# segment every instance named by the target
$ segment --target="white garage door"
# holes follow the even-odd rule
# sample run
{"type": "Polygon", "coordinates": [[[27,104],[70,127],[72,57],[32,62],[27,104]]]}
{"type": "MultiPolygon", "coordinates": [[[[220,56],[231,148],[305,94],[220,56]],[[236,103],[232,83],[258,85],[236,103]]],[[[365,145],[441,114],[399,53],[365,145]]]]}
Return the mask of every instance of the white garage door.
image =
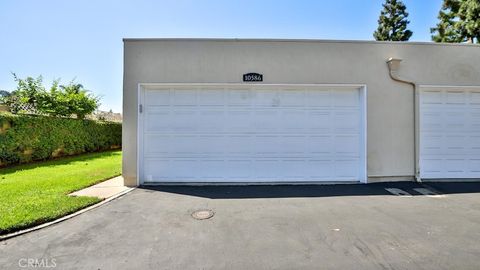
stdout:
{"type": "Polygon", "coordinates": [[[425,87],[420,90],[420,178],[480,178],[480,88],[447,88],[425,87]]]}
{"type": "Polygon", "coordinates": [[[140,143],[139,161],[141,183],[158,182],[263,182],[326,181],[364,181],[366,177],[365,155],[364,116],[364,91],[362,87],[276,86],[263,85],[259,86],[244,85],[228,86],[202,85],[198,86],[168,86],[144,87],[139,94],[144,111],[139,115],[140,143]]]}

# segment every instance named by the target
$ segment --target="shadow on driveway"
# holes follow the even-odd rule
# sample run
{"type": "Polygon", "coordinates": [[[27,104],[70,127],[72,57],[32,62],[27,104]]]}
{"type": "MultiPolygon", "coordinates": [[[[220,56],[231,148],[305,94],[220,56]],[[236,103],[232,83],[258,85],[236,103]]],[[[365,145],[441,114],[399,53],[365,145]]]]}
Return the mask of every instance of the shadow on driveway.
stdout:
{"type": "Polygon", "coordinates": [[[426,196],[413,189],[421,188],[425,188],[440,194],[475,193],[480,193],[480,182],[429,182],[425,183],[405,182],[390,182],[386,183],[356,184],[320,185],[258,185],[240,186],[236,185],[232,186],[227,185],[215,186],[186,186],[161,185],[149,186],[141,186],[140,188],[145,190],[166,192],[170,193],[200,197],[214,199],[240,199],[263,198],[282,198],[305,197],[327,197],[350,196],[367,196],[388,195],[395,196],[388,192],[385,188],[395,188],[403,190],[414,196],[426,196]]]}

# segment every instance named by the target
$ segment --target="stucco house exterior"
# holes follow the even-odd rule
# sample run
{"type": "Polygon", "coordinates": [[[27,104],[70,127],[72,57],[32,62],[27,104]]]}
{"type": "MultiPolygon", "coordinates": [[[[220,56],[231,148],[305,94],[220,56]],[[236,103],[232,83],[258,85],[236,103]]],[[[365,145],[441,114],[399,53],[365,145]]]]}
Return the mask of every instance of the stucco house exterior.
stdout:
{"type": "Polygon", "coordinates": [[[164,183],[198,184],[207,183],[300,183],[406,181],[437,179],[480,179],[480,46],[468,44],[405,43],[360,41],[227,39],[124,39],[123,140],[123,173],[125,184],[130,186],[164,183]]]}

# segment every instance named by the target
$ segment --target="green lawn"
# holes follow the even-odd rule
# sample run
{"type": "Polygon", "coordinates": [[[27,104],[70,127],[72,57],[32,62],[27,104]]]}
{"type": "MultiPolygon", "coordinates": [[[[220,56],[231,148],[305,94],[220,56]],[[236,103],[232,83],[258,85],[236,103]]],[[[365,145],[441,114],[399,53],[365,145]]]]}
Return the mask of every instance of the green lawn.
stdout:
{"type": "Polygon", "coordinates": [[[0,235],[29,227],[58,218],[100,201],[99,199],[91,197],[71,197],[67,194],[121,174],[121,151],[107,151],[109,152],[94,153],[54,160],[0,169],[0,235]]]}

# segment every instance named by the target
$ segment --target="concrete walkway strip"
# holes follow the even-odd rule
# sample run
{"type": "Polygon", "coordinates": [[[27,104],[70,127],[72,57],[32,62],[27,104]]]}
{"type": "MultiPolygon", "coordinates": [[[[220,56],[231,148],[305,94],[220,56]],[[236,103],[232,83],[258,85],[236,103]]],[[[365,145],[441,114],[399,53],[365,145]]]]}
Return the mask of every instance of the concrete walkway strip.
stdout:
{"type": "Polygon", "coordinates": [[[69,194],[71,196],[82,196],[97,197],[101,199],[105,199],[113,196],[129,189],[130,188],[123,185],[123,176],[119,176],[108,180],[92,186],[69,194]]]}
{"type": "Polygon", "coordinates": [[[104,199],[98,203],[90,206],[68,215],[46,223],[41,224],[37,226],[23,230],[0,236],[0,241],[6,240],[17,236],[44,228],[61,222],[72,218],[101,206],[126,194],[135,189],[129,187],[123,186],[123,178],[119,176],[103,182],[91,187],[69,194],[71,196],[89,196],[98,197],[104,199]],[[121,183],[122,186],[119,186],[118,183],[121,183]]]}

